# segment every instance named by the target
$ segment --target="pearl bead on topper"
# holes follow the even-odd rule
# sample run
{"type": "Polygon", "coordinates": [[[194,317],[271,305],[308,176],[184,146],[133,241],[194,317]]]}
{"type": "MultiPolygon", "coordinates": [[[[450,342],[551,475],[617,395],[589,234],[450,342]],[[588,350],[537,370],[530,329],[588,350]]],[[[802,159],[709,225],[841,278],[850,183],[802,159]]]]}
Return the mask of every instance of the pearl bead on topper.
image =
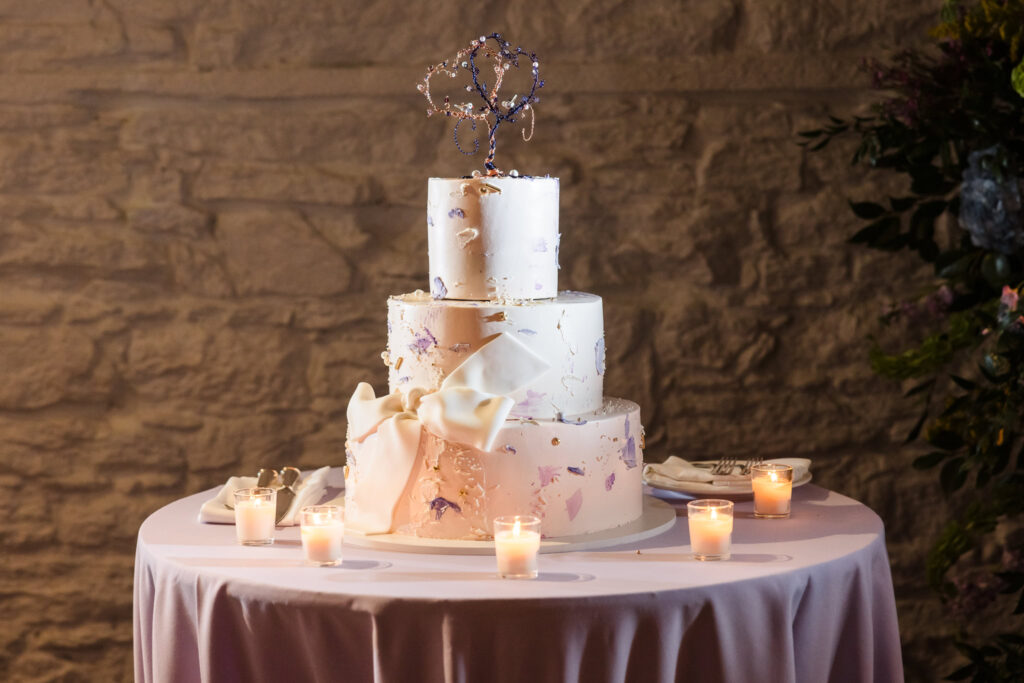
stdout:
{"type": "MultiPolygon", "coordinates": [[[[479,148],[479,141],[474,138],[473,151],[465,152],[459,142],[458,133],[459,125],[467,119],[475,132],[478,120],[488,126],[489,151],[484,163],[487,176],[505,176],[494,164],[497,130],[502,123],[514,124],[529,114],[530,120],[529,132],[522,130],[523,140],[528,141],[532,137],[535,121],[534,106],[539,100],[535,92],[545,84],[539,75],[539,62],[535,54],[518,47],[513,48],[497,32],[471,41],[470,45],[456,53],[455,57],[429,67],[423,81],[416,88],[426,96],[428,104],[427,115],[440,114],[457,119],[453,135],[457,148],[465,154],[475,154],[479,148]],[[478,110],[472,102],[453,103],[447,95],[439,105],[431,96],[430,85],[431,78],[439,74],[453,79],[458,77],[460,70],[470,75],[473,84],[465,86],[466,93],[476,93],[484,103],[478,110]],[[522,95],[516,94],[505,100],[499,100],[499,90],[507,73],[512,67],[519,68],[521,60],[528,61],[531,67],[532,81],[528,94],[522,95]],[[479,65],[480,59],[491,61],[494,73],[494,81],[491,87],[480,78],[481,72],[479,65]]],[[[517,176],[519,172],[512,170],[506,175],[517,176]]],[[[473,175],[481,175],[477,170],[473,175]]]]}

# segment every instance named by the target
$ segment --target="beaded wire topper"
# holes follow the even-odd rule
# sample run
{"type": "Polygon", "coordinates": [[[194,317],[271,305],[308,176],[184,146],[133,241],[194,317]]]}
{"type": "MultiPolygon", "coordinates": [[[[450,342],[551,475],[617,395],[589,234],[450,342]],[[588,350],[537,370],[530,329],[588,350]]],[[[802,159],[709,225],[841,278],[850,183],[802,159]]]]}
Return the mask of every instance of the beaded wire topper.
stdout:
{"type": "MultiPolygon", "coordinates": [[[[475,132],[478,120],[488,126],[488,154],[484,161],[487,176],[506,176],[494,163],[497,130],[503,122],[515,123],[528,112],[530,117],[529,133],[523,128],[522,133],[525,142],[532,138],[535,121],[534,105],[540,100],[535,93],[545,84],[539,74],[539,62],[535,54],[518,47],[513,48],[497,32],[471,41],[470,46],[457,52],[454,58],[429,67],[422,83],[417,85],[417,90],[423,93],[428,103],[427,115],[440,114],[457,119],[453,134],[456,147],[465,155],[475,154],[479,149],[479,140],[475,138],[472,152],[463,150],[458,138],[459,126],[466,120],[475,132]],[[469,72],[473,84],[465,86],[466,92],[478,94],[485,104],[477,111],[472,102],[452,103],[450,96],[445,96],[441,104],[436,103],[430,93],[430,78],[440,73],[455,79],[461,70],[469,72]],[[521,96],[517,94],[504,101],[499,101],[499,91],[506,73],[513,67],[519,68],[520,58],[528,59],[531,65],[532,82],[528,94],[521,96]],[[494,82],[490,88],[480,77],[481,71],[477,63],[480,58],[493,62],[494,82]],[[488,41],[493,41],[496,47],[489,46],[488,41]]],[[[508,175],[517,176],[519,172],[512,170],[508,175]]],[[[474,171],[473,175],[480,175],[480,171],[474,171]]]]}

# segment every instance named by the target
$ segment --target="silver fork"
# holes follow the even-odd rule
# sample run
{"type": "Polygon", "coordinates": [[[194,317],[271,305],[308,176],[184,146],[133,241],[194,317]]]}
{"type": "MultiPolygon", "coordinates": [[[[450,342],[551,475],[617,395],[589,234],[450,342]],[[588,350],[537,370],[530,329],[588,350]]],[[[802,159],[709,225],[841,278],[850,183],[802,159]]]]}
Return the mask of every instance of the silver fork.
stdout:
{"type": "Polygon", "coordinates": [[[730,474],[736,465],[736,457],[727,457],[720,460],[716,466],[710,471],[714,475],[723,475],[730,474]]]}
{"type": "Polygon", "coordinates": [[[741,475],[745,476],[751,474],[752,467],[763,462],[765,457],[762,455],[757,455],[749,458],[744,465],[741,471],[741,475]]]}

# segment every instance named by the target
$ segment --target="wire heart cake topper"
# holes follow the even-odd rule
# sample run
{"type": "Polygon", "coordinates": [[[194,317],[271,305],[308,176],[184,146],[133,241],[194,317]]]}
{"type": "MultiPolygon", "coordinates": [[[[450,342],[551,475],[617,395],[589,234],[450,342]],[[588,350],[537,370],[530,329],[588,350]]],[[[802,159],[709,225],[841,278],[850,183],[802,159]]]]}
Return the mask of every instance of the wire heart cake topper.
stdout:
{"type": "MultiPolygon", "coordinates": [[[[489,148],[484,164],[488,176],[505,176],[494,164],[497,131],[502,122],[515,123],[528,112],[530,116],[530,132],[522,131],[524,142],[532,138],[535,120],[532,105],[540,101],[535,92],[545,84],[539,77],[539,62],[535,54],[518,47],[513,48],[497,32],[471,41],[470,46],[457,52],[454,58],[429,67],[423,81],[416,88],[426,96],[428,104],[427,115],[440,114],[457,119],[453,135],[457,149],[465,154],[475,154],[479,148],[479,140],[475,138],[472,152],[465,152],[459,143],[458,130],[463,121],[469,120],[475,132],[478,120],[488,125],[489,148]],[[485,104],[476,111],[472,102],[453,103],[448,95],[440,105],[433,100],[430,91],[430,79],[439,72],[455,79],[461,70],[468,71],[473,83],[464,87],[468,93],[477,93],[485,104]],[[517,94],[504,101],[500,101],[498,92],[507,71],[512,67],[519,68],[520,57],[530,60],[532,71],[532,83],[528,94],[521,96],[517,94]],[[480,77],[481,71],[477,63],[480,58],[492,61],[495,80],[490,88],[480,77]],[[493,41],[498,47],[491,47],[487,41],[493,41]]],[[[515,170],[508,175],[519,175],[515,170]]],[[[479,171],[474,171],[474,175],[480,175],[479,171]]]]}

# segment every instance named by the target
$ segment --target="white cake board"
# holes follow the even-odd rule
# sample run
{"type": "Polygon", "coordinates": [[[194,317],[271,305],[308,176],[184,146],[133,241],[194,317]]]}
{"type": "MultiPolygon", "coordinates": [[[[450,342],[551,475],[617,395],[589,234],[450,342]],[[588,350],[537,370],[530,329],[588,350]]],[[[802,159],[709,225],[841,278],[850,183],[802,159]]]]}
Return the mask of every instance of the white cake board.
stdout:
{"type": "MultiPolygon", "coordinates": [[[[676,509],[666,502],[650,496],[643,496],[643,512],[640,518],[620,527],[593,533],[542,540],[539,553],[551,553],[592,550],[636,542],[655,536],[671,528],[676,521],[676,509]]],[[[493,540],[463,540],[428,538],[391,534],[380,534],[368,535],[346,532],[344,542],[348,545],[382,550],[417,553],[451,555],[491,555],[495,552],[493,540]]]]}

